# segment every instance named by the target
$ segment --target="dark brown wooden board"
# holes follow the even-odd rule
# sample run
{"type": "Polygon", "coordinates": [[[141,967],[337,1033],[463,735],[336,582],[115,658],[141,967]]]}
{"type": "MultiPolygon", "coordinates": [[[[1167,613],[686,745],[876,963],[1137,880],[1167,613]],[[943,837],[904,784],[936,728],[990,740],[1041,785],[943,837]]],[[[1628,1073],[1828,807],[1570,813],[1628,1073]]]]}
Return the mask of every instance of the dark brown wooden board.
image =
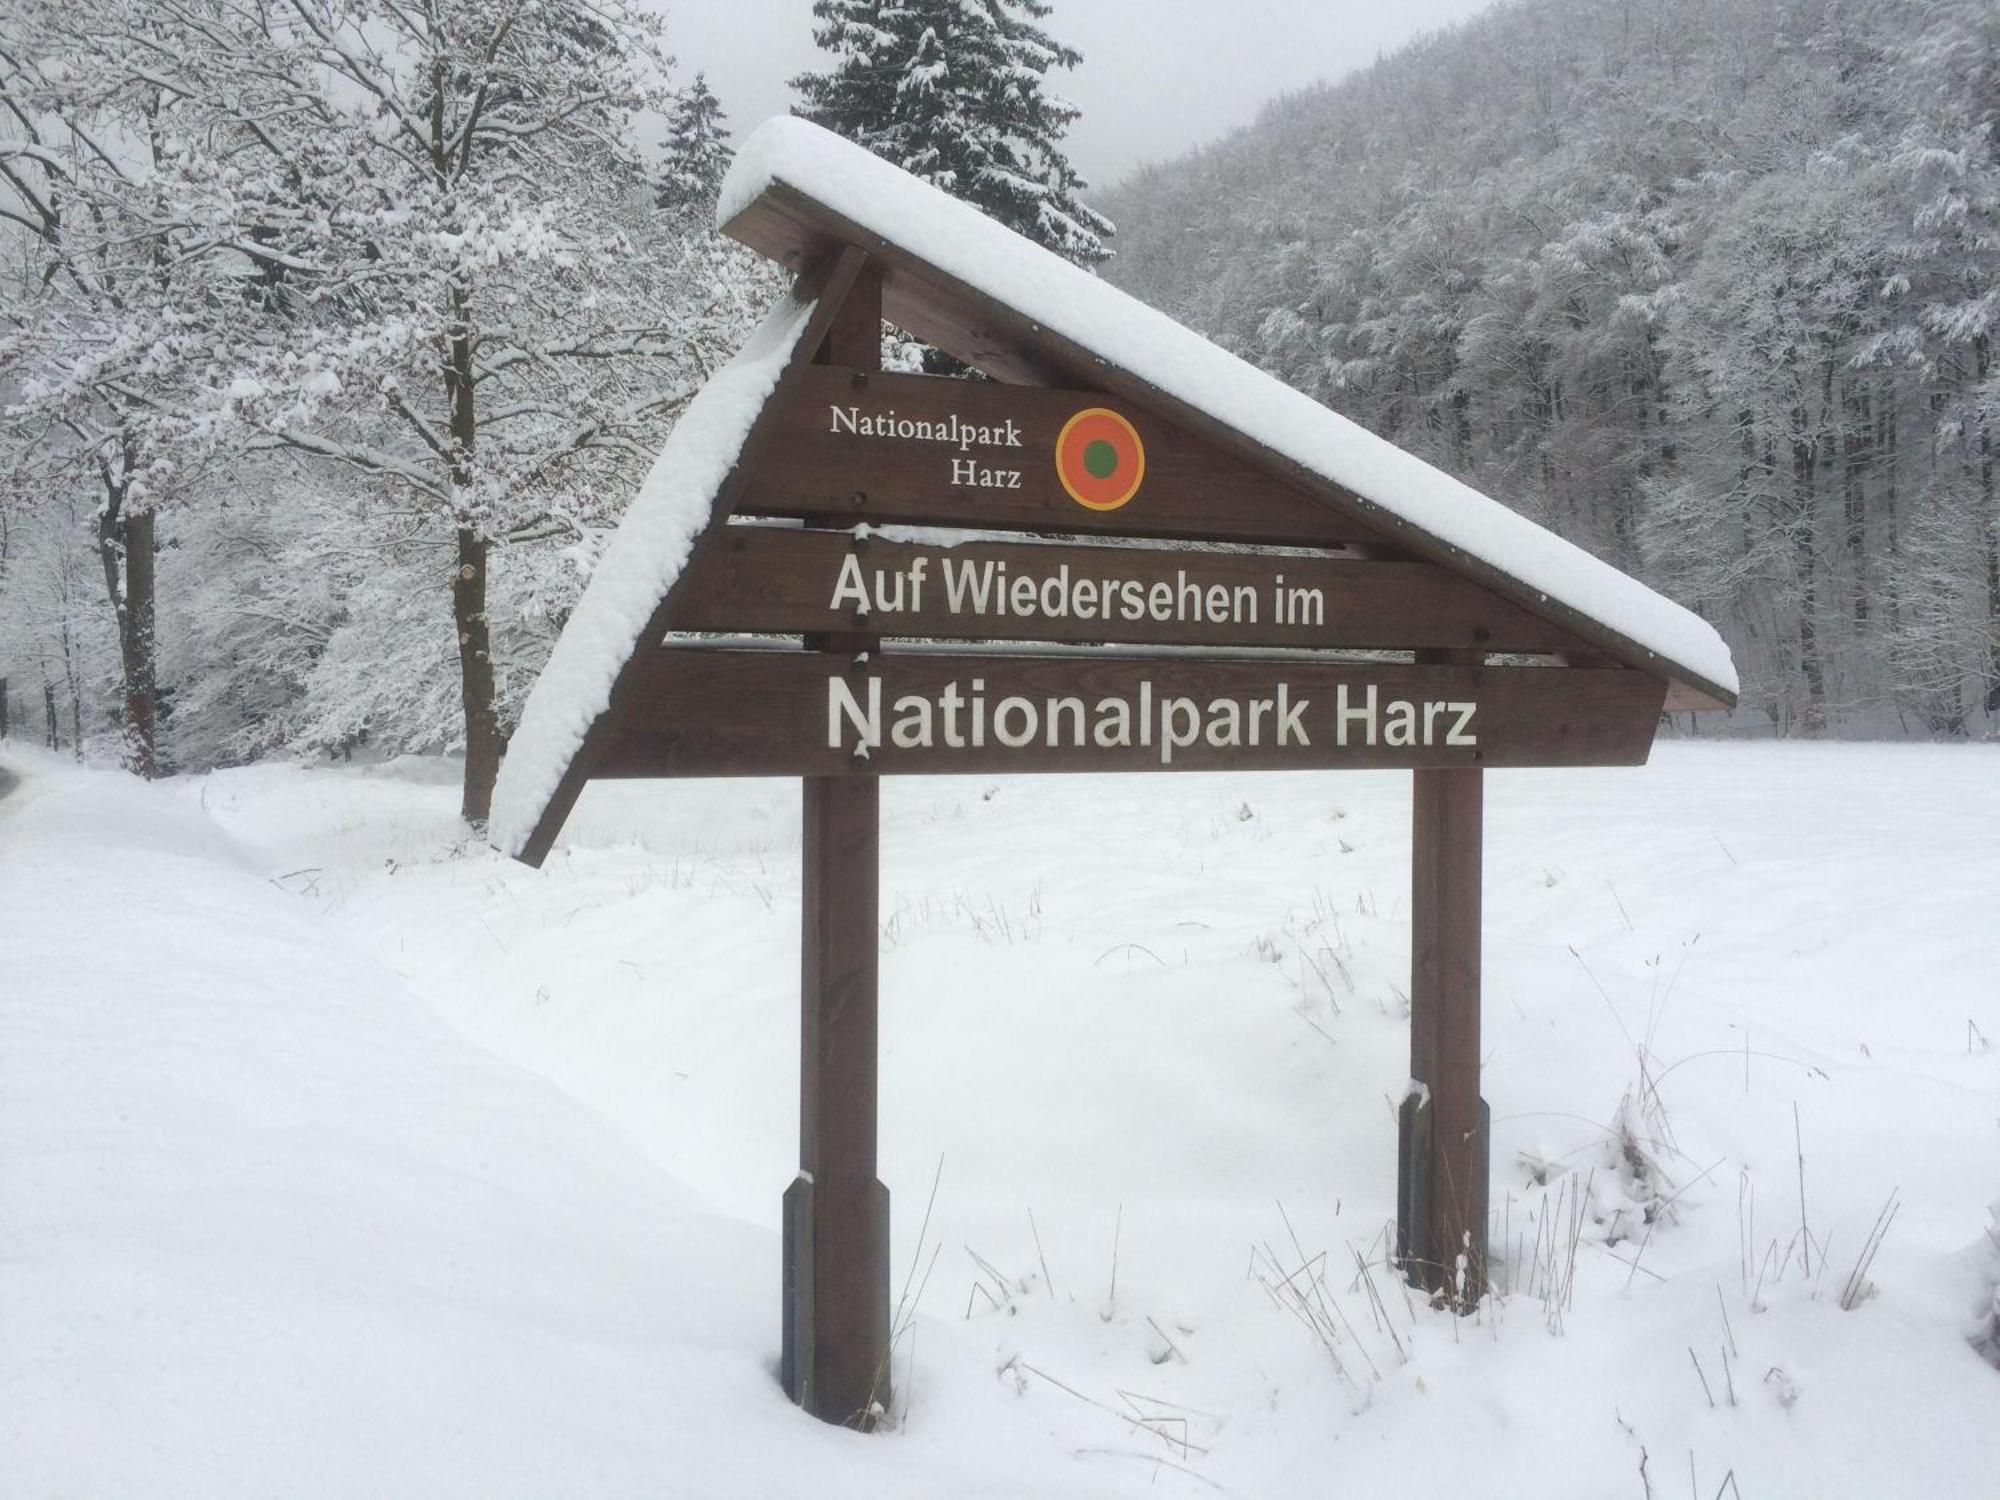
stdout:
{"type": "Polygon", "coordinates": [[[807,652],[672,648],[659,651],[636,686],[595,770],[598,776],[786,776],[1258,769],[1577,766],[1642,764],[1649,752],[1665,690],[1664,681],[1628,670],[1332,664],[1303,659],[1227,660],[1094,654],[1000,656],[968,653],[881,653],[847,661],[807,652]],[[929,747],[893,743],[899,699],[931,702],[929,747]],[[1377,713],[1375,743],[1364,742],[1365,721],[1355,718],[1346,744],[1338,743],[1335,720],[1342,688],[1350,711],[1362,710],[1372,686],[1377,713]],[[865,756],[854,754],[853,717],[867,714],[877,689],[882,742],[865,756]],[[1389,744],[1394,702],[1416,704],[1415,724],[1430,744],[1389,744]],[[1128,703],[1131,744],[1098,744],[1098,722],[1116,723],[1106,700],[1128,703]],[[964,705],[954,712],[963,747],[946,747],[946,689],[964,705]],[[1033,710],[1037,730],[1018,748],[1002,742],[1027,730],[1026,710],[1005,708],[1010,698],[1033,710]],[[1080,700],[1084,744],[1075,744],[1078,711],[1047,708],[1050,699],[1080,700]],[[1237,745],[1223,743],[1231,716],[1220,702],[1237,703],[1237,745]],[[975,745],[973,700],[984,703],[984,745],[975,745]],[[1168,748],[1167,739],[1187,737],[1190,712],[1199,727],[1194,742],[1168,748]],[[1427,706],[1472,703],[1471,715],[1427,706]],[[1455,729],[1474,737],[1474,743],[1449,743],[1455,729]],[[1168,721],[1167,699],[1187,702],[1168,721]],[[829,725],[838,713],[838,743],[830,743],[829,725]]]}
{"type": "Polygon", "coordinates": [[[1428,1178],[1418,1198],[1426,1208],[1422,1221],[1400,1225],[1401,1253],[1411,1281],[1470,1305],[1483,1295],[1486,1273],[1489,1163],[1480,1088],[1483,771],[1478,769],[1425,769],[1414,775],[1411,934],[1411,1078],[1425,1086],[1424,1159],[1411,1164],[1428,1178]]]}
{"type": "Polygon", "coordinates": [[[1186,433],[1144,407],[1099,393],[817,366],[803,372],[777,410],[778,435],[748,477],[738,514],[793,517],[840,515],[852,521],[1315,545],[1384,542],[1380,530],[1326,508],[1303,492],[1186,433]],[[1073,416],[1108,409],[1129,422],[1143,446],[1143,472],[1131,497],[1111,509],[1096,509],[1073,498],[1058,476],[1057,442],[1073,416]]]}
{"type": "Polygon", "coordinates": [[[1563,654],[1585,649],[1575,637],[1436,565],[1281,554],[1027,543],[916,544],[827,532],[739,524],[723,530],[698,554],[676,596],[671,629],[688,632],[797,634],[861,630],[903,638],[1358,649],[1470,648],[1517,654],[1563,654]],[[1037,585],[1032,599],[1016,610],[1023,579],[1037,585]],[[865,616],[854,608],[856,586],[870,605],[865,616]],[[1113,585],[1110,618],[1103,618],[1107,582],[1113,585]]]}
{"type": "Polygon", "coordinates": [[[720,228],[723,233],[796,272],[801,272],[832,245],[852,245],[876,251],[875,264],[884,277],[884,316],[897,327],[917,335],[998,380],[1029,385],[1090,385],[1083,368],[1052,351],[1045,358],[1029,322],[1001,304],[962,295],[957,282],[780,181],[720,228]]]}
{"type": "Polygon", "coordinates": [[[867,1423],[872,1406],[889,1403],[890,1276],[889,1194],[877,1178],[878,1082],[879,782],[853,777],[808,777],[803,781],[801,944],[800,1171],[783,1200],[786,1257],[781,1314],[781,1379],[794,1400],[816,1416],[839,1425],[867,1423]]]}
{"type": "Polygon", "coordinates": [[[1646,647],[1583,611],[1546,598],[1531,586],[1407,522],[1373,500],[1327,480],[1139,376],[857,224],[785,182],[776,182],[722,227],[725,234],[781,263],[798,268],[840,244],[866,247],[884,280],[884,316],[890,323],[954,355],[1000,381],[1100,389],[1145,409],[1313,497],[1318,503],[1384,535],[1404,555],[1449,566],[1594,643],[1629,668],[1673,678],[1673,707],[1683,710],[1727,709],[1737,702],[1734,690],[1663,663],[1646,647]]]}

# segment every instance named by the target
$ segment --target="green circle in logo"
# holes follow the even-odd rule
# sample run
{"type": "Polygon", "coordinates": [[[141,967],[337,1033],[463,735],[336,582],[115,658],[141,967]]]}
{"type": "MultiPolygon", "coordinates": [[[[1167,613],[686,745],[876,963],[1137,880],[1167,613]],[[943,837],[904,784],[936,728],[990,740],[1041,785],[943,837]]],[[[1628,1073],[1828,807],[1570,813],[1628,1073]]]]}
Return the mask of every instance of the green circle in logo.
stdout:
{"type": "Polygon", "coordinates": [[[1115,447],[1109,442],[1101,439],[1088,443],[1083,454],[1083,465],[1088,473],[1097,479],[1108,479],[1115,473],[1118,466],[1118,457],[1115,447]]]}

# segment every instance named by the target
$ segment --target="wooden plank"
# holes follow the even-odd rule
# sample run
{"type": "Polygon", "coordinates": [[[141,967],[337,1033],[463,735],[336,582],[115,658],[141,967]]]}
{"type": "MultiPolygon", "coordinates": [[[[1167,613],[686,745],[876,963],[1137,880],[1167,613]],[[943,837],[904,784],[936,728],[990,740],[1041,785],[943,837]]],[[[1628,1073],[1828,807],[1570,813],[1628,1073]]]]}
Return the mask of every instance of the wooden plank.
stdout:
{"type": "Polygon", "coordinates": [[[1098,389],[1152,410],[1170,422],[1315,497],[1320,502],[1382,532],[1412,557],[1447,565],[1603,649],[1630,668],[1674,679],[1691,692],[1676,699],[1679,708],[1733,707],[1734,691],[1661,662],[1651,650],[1581,610],[1548,599],[1531,586],[1416,527],[1364,496],[1330,481],[1076,342],[1037,324],[1015,310],[835,212],[781,181],[770,187],[722,228],[724,233],[782,263],[800,266],[832,244],[867,246],[884,276],[884,315],[890,323],[942,348],[1000,381],[1035,382],[1098,389]]]}
{"type": "Polygon", "coordinates": [[[1670,682],[1669,692],[1662,712],[1695,712],[1728,711],[1736,706],[1735,696],[1726,697],[1690,683],[1675,680],[1670,682]]]}
{"type": "MultiPolygon", "coordinates": [[[[1398,1227],[1406,1271],[1414,1282],[1432,1290],[1444,1290],[1462,1310],[1476,1303],[1484,1290],[1488,1162],[1480,1074],[1483,771],[1473,768],[1418,769],[1413,786],[1411,1017],[1411,1078],[1424,1086],[1427,1095],[1405,1120],[1404,1172],[1417,1175],[1398,1189],[1404,1218],[1398,1227]]],[[[1450,652],[1436,655],[1440,670],[1476,670],[1477,653],[1450,652]]]]}
{"type": "Polygon", "coordinates": [[[1644,763],[1656,728],[1664,682],[1629,670],[1338,664],[1303,658],[1246,661],[1085,653],[1008,656],[944,652],[879,653],[843,662],[806,652],[678,648],[658,651],[598,765],[599,776],[845,775],[1480,766],[1626,765],[1644,763]]]}
{"type": "MultiPolygon", "coordinates": [[[[592,724],[524,844],[519,859],[539,868],[586,784],[624,706],[648,670],[653,646],[666,635],[678,593],[686,578],[685,572],[665,591],[641,633],[633,656],[621,667],[610,693],[607,708],[592,724]]],[[[867,258],[852,246],[836,248],[825,260],[804,270],[791,295],[800,303],[812,302],[813,310],[792,361],[780,375],[776,391],[781,394],[807,363],[842,307],[867,258]]],[[[768,403],[748,433],[736,464],[720,487],[709,523],[693,544],[697,552],[725,523],[741,485],[741,479],[775,431],[768,403]]]]}
{"type": "Polygon", "coordinates": [[[787,634],[860,629],[906,638],[1362,649],[1471,648],[1522,654],[1562,653],[1580,644],[1565,632],[1435,565],[1293,555],[1027,543],[967,543],[950,547],[742,524],[727,528],[692,562],[671,623],[677,631],[787,634]]]}
{"type": "MultiPolygon", "coordinates": [[[[800,1173],[785,1197],[786,1245],[799,1251],[800,1264],[787,1266],[783,1311],[786,1388],[806,1411],[832,1424],[869,1425],[875,1407],[889,1404],[889,1198],[877,1175],[878,1059],[879,782],[868,778],[807,775],[802,782],[800,1173]]],[[[865,268],[854,280],[813,358],[863,368],[879,367],[882,328],[880,278],[865,268]]],[[[876,641],[866,633],[812,633],[805,643],[822,655],[821,670],[843,671],[852,653],[872,651],[876,641]]],[[[769,455],[787,442],[781,421],[762,452],[769,455]]],[[[817,366],[798,371],[800,384],[816,378],[817,366]]]]}
{"type": "Polygon", "coordinates": [[[788,1276],[783,1318],[794,1352],[787,1390],[812,1414],[837,1425],[866,1424],[872,1406],[889,1404],[889,1227],[887,1191],[877,1179],[879,852],[879,780],[852,777],[809,777],[805,780],[803,837],[800,1173],[785,1200],[787,1242],[803,1241],[804,1271],[788,1276]]]}
{"type": "MultiPolygon", "coordinates": [[[[723,233],[796,271],[811,263],[832,241],[877,249],[877,265],[884,275],[885,309],[907,307],[918,297],[935,309],[925,320],[930,332],[921,336],[995,379],[1027,385],[1090,384],[1073,378],[1073,373],[1041,358],[1033,340],[1019,337],[1019,318],[989,319],[980,317],[974,303],[949,296],[945,279],[935,273],[926,276],[920,264],[875,235],[836,215],[783,183],[777,183],[721,228],[723,233]],[[918,279],[932,284],[923,288],[909,285],[918,279]]],[[[889,320],[905,327],[893,314],[889,320]]]]}
{"type": "Polygon", "coordinates": [[[872,251],[884,279],[884,316],[898,327],[944,349],[994,379],[1015,384],[1093,386],[1087,374],[1090,356],[1079,362],[1053,343],[1044,348],[1038,330],[1008,307],[976,293],[878,235],[837,214],[784,182],[776,182],[721,228],[724,234],[797,271],[836,244],[854,245],[872,251]]]}
{"type": "Polygon", "coordinates": [[[839,515],[857,521],[1057,532],[1329,545],[1385,542],[1380,530],[1329,510],[1304,493],[1166,422],[1148,409],[1100,393],[818,366],[805,372],[778,410],[780,433],[749,477],[738,513],[777,516],[839,515]],[[1099,449],[1113,465],[1122,461],[1129,486],[1115,473],[1098,480],[1078,464],[1087,442],[1060,443],[1079,417],[1117,435],[1123,451],[1100,439],[1099,449]],[[1061,456],[1069,457],[1072,484],[1085,499],[1064,484],[1061,456]]]}

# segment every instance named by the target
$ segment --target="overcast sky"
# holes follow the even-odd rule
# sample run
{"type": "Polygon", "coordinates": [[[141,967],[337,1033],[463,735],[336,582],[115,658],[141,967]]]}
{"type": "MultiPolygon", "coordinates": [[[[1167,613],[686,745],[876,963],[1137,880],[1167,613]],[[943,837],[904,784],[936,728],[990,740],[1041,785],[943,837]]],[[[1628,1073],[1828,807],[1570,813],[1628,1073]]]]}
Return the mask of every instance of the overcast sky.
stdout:
{"type": "MultiPolygon", "coordinates": [[[[1251,121],[1264,100],[1320,79],[1336,78],[1419,34],[1483,10],[1489,0],[1069,0],[1055,0],[1047,29],[1085,54],[1081,68],[1056,75],[1056,87],[1084,111],[1068,139],[1071,158],[1095,185],[1109,185],[1144,162],[1172,157],[1251,121]]],[[[668,42],[683,82],[703,69],[739,134],[792,103],[785,79],[824,60],[811,41],[811,0],[654,0],[668,18],[668,42]]]]}

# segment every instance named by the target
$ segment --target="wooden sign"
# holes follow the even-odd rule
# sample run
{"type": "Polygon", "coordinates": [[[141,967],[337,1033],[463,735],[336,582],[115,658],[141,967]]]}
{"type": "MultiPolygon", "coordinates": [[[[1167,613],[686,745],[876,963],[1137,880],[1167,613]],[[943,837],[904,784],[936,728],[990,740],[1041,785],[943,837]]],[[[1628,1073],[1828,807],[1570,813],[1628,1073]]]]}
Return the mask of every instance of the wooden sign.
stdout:
{"type": "Polygon", "coordinates": [[[746,480],[738,514],[1013,530],[1311,544],[1386,543],[1376,528],[1330,511],[1295,487],[1249,466],[1137,406],[1092,393],[815,366],[805,369],[775,416],[774,439],[746,480]]]}
{"type": "Polygon", "coordinates": [[[671,629],[691,632],[792,634],[859,632],[906,638],[1188,645],[1219,648],[1270,647],[1386,649],[1469,648],[1508,653],[1583,653],[1590,648],[1569,633],[1434,564],[1366,561],[1318,552],[1308,554],[1021,543],[915,544],[833,532],[744,525],[725,528],[692,564],[671,619],[671,629]]]}
{"type": "Polygon", "coordinates": [[[1497,767],[1640,764],[1646,759],[1666,687],[1662,681],[1622,670],[1327,664],[1306,659],[1223,661],[1209,657],[1003,656],[967,653],[872,654],[865,658],[778,651],[680,649],[660,651],[597,769],[600,776],[796,776],[1260,769],[1497,767]]]}
{"type": "Polygon", "coordinates": [[[530,697],[509,763],[534,801],[516,852],[538,864],[590,778],[781,775],[802,778],[800,1160],[785,1199],[778,1371],[792,1399],[828,1421],[872,1426],[891,1398],[888,1191],[876,1177],[880,778],[894,774],[1396,768],[1412,772],[1411,1092],[1401,1111],[1396,1251],[1409,1278],[1461,1310],[1476,1305],[1485,1283],[1488,1140],[1478,1081],[1482,778],[1486,768],[1642,764],[1671,689],[1686,707],[1733,703],[1733,669],[1698,648],[1702,623],[1155,315],[1139,316],[1114,289],[1009,237],[870,155],[790,120],[770,140],[810,137],[789,181],[773,173],[727,231],[803,272],[794,302],[689,408],[660,462],[675,483],[647,487],[645,524],[622,527],[556,650],[566,669],[530,697]],[[884,318],[996,379],[890,375],[879,370],[884,318]],[[970,249],[947,268],[899,237],[914,200],[970,249]],[[707,485],[708,515],[690,532],[687,486],[707,485]],[[688,635],[756,636],[759,648],[687,641],[688,635]],[[831,202],[806,190],[836,156],[831,202]],[[658,593],[636,634],[633,602],[654,582],[658,593]],[[607,703],[591,709],[589,684],[610,681],[607,703]],[[895,224],[859,221],[893,203],[895,224]]]}

